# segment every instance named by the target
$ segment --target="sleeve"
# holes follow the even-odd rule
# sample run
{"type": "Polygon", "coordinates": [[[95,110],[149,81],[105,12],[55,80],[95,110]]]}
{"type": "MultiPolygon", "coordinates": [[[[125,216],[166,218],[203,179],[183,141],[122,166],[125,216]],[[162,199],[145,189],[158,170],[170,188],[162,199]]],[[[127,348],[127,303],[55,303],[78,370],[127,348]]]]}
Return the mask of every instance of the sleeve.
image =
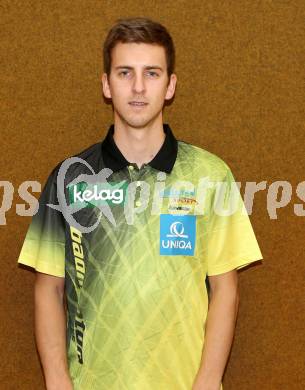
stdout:
{"type": "Polygon", "coordinates": [[[263,258],[250,221],[249,216],[230,168],[225,163],[226,169],[224,180],[214,183],[214,193],[211,198],[212,200],[208,230],[207,241],[207,274],[208,276],[221,274],[235,269],[239,269],[251,263],[263,258]]]}
{"type": "Polygon", "coordinates": [[[26,265],[33,268],[37,271],[55,276],[61,277],[65,277],[65,223],[63,215],[60,211],[54,209],[48,206],[48,204],[58,204],[57,197],[57,187],[56,183],[57,177],[57,171],[55,168],[50,175],[43,189],[39,199],[39,205],[37,213],[33,216],[24,241],[18,260],[18,263],[26,265]]]}

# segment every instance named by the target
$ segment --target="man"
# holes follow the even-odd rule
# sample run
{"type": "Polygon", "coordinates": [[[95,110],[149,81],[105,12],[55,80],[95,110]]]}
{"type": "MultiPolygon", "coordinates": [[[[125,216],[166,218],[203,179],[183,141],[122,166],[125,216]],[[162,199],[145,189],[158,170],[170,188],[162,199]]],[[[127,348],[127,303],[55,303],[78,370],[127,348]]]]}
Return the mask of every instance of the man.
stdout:
{"type": "Polygon", "coordinates": [[[109,32],[104,45],[104,72],[102,79],[104,97],[112,100],[114,120],[104,140],[57,166],[50,175],[39,200],[39,209],[31,224],[18,261],[36,269],[35,296],[35,335],[48,389],[107,390],[219,390],[233,337],[238,305],[238,286],[237,269],[262,258],[261,253],[232,174],[227,164],[217,156],[203,149],[176,139],[169,125],[163,123],[163,105],[174,96],[177,78],[174,72],[174,46],[168,31],[160,24],[145,18],[129,18],[117,22],[109,32]],[[210,287],[209,296],[206,286],[206,276],[210,287]]]}

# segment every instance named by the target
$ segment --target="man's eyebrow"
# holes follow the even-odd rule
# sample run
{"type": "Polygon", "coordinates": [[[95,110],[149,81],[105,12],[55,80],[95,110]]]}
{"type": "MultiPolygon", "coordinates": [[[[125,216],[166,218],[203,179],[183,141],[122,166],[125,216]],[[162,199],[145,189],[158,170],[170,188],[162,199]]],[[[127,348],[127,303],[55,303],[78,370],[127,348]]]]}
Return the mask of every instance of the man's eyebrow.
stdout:
{"type": "MultiPolygon", "coordinates": [[[[149,66],[144,66],[144,68],[145,70],[158,69],[162,71],[163,71],[163,68],[161,66],[157,65],[147,65],[149,66]]],[[[134,69],[134,67],[126,65],[119,65],[121,66],[117,66],[116,65],[115,70],[124,69],[132,69],[130,70],[134,69]]]]}

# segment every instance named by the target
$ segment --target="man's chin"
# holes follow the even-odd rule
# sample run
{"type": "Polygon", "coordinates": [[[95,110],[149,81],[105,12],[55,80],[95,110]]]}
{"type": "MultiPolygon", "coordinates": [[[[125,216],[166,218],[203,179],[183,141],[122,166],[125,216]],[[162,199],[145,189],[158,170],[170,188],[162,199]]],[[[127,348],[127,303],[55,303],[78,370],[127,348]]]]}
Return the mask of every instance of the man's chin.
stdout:
{"type": "Polygon", "coordinates": [[[138,129],[148,126],[153,120],[153,118],[145,118],[141,117],[143,118],[121,118],[125,124],[126,123],[129,126],[133,128],[140,128],[138,129]]]}
{"type": "Polygon", "coordinates": [[[137,128],[140,129],[145,127],[151,122],[147,121],[132,121],[134,122],[129,122],[129,123],[127,122],[129,126],[133,128],[137,128]]]}

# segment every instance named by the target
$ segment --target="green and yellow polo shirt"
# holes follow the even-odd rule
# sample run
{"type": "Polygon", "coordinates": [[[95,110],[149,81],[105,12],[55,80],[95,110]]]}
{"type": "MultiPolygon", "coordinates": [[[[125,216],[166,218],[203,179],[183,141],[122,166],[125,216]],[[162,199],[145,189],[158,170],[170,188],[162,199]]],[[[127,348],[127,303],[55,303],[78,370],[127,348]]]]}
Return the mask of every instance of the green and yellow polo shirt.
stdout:
{"type": "Polygon", "coordinates": [[[217,156],[201,148],[176,139],[169,126],[164,123],[165,141],[152,161],[139,167],[125,159],[113,140],[114,126],[110,126],[105,139],[57,166],[50,175],[40,196],[38,212],[34,215],[26,236],[18,261],[41,272],[64,278],[67,301],[67,354],[70,373],[76,390],[191,390],[199,365],[205,338],[205,326],[208,308],[207,276],[220,274],[243,267],[262,258],[250,221],[231,171],[227,164],[217,156]],[[65,163],[66,171],[60,171],[65,163]]]}

